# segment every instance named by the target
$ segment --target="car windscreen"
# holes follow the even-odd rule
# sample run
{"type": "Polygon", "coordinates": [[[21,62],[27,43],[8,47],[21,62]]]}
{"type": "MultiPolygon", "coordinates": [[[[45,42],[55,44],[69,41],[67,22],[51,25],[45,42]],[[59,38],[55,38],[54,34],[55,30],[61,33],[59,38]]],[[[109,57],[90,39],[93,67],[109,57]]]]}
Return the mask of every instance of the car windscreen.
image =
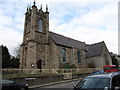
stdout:
{"type": "Polygon", "coordinates": [[[86,78],[82,80],[77,84],[76,88],[80,88],[83,89],[88,88],[89,89],[90,88],[95,89],[96,88],[101,89],[102,88],[109,87],[110,83],[110,79],[108,78],[100,78],[92,77],[88,77],[90,78],[86,78]]]}
{"type": "Polygon", "coordinates": [[[0,84],[10,84],[14,83],[14,82],[10,80],[6,80],[6,78],[4,81],[4,79],[0,81],[0,84]]]}

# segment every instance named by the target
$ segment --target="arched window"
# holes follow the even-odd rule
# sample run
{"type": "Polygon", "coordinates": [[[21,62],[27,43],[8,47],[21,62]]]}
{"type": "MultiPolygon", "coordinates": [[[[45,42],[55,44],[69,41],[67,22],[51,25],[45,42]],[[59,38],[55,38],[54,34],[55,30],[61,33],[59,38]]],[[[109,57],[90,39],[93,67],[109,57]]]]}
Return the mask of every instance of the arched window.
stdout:
{"type": "Polygon", "coordinates": [[[80,51],[77,52],[77,57],[78,63],[81,63],[81,60],[80,51]]]}
{"type": "Polygon", "coordinates": [[[43,32],[43,23],[42,19],[39,19],[38,26],[38,30],[41,32],[43,32]]]}
{"type": "Polygon", "coordinates": [[[64,47],[61,51],[62,62],[65,63],[66,61],[66,51],[64,47]]]}

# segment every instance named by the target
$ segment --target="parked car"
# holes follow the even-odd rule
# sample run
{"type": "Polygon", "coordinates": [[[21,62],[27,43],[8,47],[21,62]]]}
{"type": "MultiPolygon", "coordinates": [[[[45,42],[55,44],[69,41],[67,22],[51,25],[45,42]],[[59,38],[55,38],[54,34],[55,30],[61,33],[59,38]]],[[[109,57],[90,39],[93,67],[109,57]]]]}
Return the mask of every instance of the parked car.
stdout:
{"type": "Polygon", "coordinates": [[[108,73],[100,74],[96,74],[88,76],[80,81],[79,83],[73,86],[74,88],[74,90],[83,90],[81,89],[88,90],[120,90],[120,72],[115,72],[113,73],[108,73]]]}
{"type": "Polygon", "coordinates": [[[94,73],[92,74],[104,73],[105,73],[104,70],[97,70],[92,72],[94,73]]]}
{"type": "Polygon", "coordinates": [[[2,85],[2,90],[28,90],[28,85],[26,84],[19,83],[15,83],[14,81],[7,79],[0,79],[0,85],[2,85]]]}

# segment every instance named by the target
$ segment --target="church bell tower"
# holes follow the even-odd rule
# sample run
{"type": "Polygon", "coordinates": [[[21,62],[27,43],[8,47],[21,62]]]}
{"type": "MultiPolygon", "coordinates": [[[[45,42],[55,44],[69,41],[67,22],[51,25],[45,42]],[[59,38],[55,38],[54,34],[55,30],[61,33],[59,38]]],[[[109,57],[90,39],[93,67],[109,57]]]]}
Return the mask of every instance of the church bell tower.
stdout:
{"type": "Polygon", "coordinates": [[[36,3],[35,0],[32,7],[28,6],[25,15],[24,31],[23,38],[23,42],[21,46],[21,50],[20,63],[20,67],[23,69],[45,69],[47,68],[48,47],[48,42],[49,26],[49,16],[48,7],[46,4],[46,9],[45,13],[42,9],[42,5],[41,4],[40,9],[37,9],[36,3]]]}

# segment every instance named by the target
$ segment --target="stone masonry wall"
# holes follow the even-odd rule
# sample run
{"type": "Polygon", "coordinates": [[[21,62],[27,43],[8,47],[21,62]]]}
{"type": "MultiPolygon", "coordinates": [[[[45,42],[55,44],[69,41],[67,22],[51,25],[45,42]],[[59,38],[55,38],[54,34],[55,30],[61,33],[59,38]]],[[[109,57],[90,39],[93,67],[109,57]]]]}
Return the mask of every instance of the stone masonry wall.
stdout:
{"type": "Polygon", "coordinates": [[[62,46],[58,45],[55,44],[52,40],[51,38],[49,41],[50,44],[49,49],[49,51],[50,55],[48,60],[50,68],[51,67],[57,69],[61,68],[61,64],[63,64],[61,55],[61,51],[64,47],[66,51],[66,63],[68,63],[72,65],[73,64],[77,64],[75,65],[79,68],[84,67],[84,65],[82,66],[83,63],[82,62],[84,62],[85,56],[85,52],[82,50],[80,50],[81,56],[81,63],[79,64],[78,65],[77,58],[77,52],[79,49],[67,47],[62,46]]]}

